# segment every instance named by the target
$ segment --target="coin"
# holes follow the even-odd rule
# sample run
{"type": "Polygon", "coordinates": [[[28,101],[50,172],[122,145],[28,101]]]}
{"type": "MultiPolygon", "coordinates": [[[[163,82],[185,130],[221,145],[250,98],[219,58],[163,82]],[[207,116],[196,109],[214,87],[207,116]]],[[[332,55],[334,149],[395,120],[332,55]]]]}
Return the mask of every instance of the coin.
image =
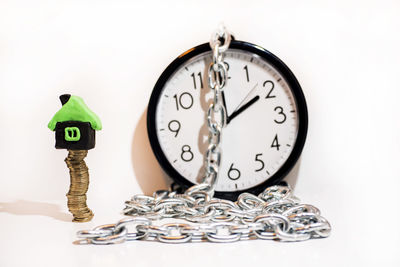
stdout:
{"type": "Polygon", "coordinates": [[[69,152],[67,157],[65,161],[70,171],[70,187],[69,191],[66,196],[67,196],[68,202],[67,202],[69,211],[73,214],[73,222],[85,222],[89,221],[93,218],[94,214],[87,206],[86,201],[87,199],[86,194],[88,189],[89,183],[89,175],[87,166],[84,159],[87,155],[88,151],[86,150],[68,150],[69,152]]]}

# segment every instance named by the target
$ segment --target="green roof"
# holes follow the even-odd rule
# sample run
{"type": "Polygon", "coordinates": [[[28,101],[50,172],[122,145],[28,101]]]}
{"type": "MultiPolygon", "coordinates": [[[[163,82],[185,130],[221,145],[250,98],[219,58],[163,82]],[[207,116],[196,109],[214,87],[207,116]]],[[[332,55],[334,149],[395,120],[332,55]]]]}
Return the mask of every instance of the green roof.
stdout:
{"type": "Polygon", "coordinates": [[[67,103],[65,103],[62,107],[53,117],[49,123],[48,128],[53,131],[54,131],[58,122],[72,121],[89,122],[94,130],[101,130],[102,126],[101,122],[98,116],[87,107],[82,98],[75,96],[71,96],[67,103]]]}

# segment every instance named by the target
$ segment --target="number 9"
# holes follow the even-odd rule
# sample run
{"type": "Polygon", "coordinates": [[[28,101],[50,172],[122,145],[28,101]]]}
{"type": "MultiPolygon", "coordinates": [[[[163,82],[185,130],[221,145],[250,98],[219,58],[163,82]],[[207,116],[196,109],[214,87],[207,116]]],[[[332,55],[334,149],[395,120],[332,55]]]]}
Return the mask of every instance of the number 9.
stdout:
{"type": "Polygon", "coordinates": [[[168,127],[168,128],[170,131],[175,133],[175,136],[176,138],[180,130],[181,126],[180,122],[176,120],[173,120],[169,122],[168,127]]]}

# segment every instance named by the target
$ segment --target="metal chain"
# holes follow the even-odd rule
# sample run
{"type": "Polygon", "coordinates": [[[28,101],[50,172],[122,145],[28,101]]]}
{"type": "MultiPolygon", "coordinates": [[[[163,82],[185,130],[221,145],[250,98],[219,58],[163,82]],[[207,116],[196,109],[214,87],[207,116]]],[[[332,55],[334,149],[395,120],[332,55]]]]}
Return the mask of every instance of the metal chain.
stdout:
{"type": "Polygon", "coordinates": [[[274,239],[284,241],[302,241],[312,238],[328,237],[332,228],[328,221],[320,215],[320,211],[314,206],[300,203],[288,186],[273,186],[268,188],[258,196],[248,193],[242,193],[235,202],[223,199],[213,198],[215,185],[217,181],[221,158],[221,151],[220,146],[222,129],[226,123],[226,111],[222,97],[222,93],[227,81],[227,71],[224,61],[224,53],[229,47],[231,36],[223,26],[212,37],[210,43],[213,54],[213,58],[209,68],[208,84],[213,93],[213,99],[207,113],[207,121],[209,132],[209,145],[207,150],[204,164],[205,168],[205,175],[202,183],[192,186],[182,194],[172,191],[162,190],[155,192],[153,196],[135,195],[130,200],[125,202],[124,215],[133,216],[122,219],[118,223],[99,226],[91,230],[84,230],[77,233],[78,237],[89,243],[96,244],[113,244],[131,240],[156,240],[166,243],[176,243],[208,241],[213,242],[232,242],[240,240],[259,239],[274,239]],[[153,221],[164,219],[180,219],[191,223],[182,223],[178,222],[155,225],[153,221]]]}
{"type": "Polygon", "coordinates": [[[204,164],[205,168],[205,176],[202,182],[209,185],[206,191],[212,196],[218,176],[221,158],[221,148],[220,150],[221,134],[222,130],[226,125],[227,116],[222,93],[227,81],[227,72],[226,65],[224,61],[224,53],[228,48],[232,37],[222,25],[213,35],[210,42],[213,54],[211,63],[208,70],[208,84],[213,94],[213,100],[209,107],[207,114],[207,122],[209,133],[208,139],[209,145],[205,155],[205,160],[204,164]]]}
{"type": "Polygon", "coordinates": [[[257,196],[247,193],[241,194],[236,202],[213,198],[199,186],[194,186],[183,194],[176,194],[175,192],[163,191],[156,192],[153,197],[141,195],[136,195],[130,200],[125,202],[126,206],[123,214],[131,216],[120,220],[117,224],[104,225],[97,227],[92,230],[78,232],[78,237],[84,239],[89,243],[96,244],[114,244],[132,240],[156,240],[167,243],[176,243],[209,241],[214,242],[232,242],[241,240],[264,239],[272,239],[284,241],[302,241],[312,238],[328,237],[331,230],[329,222],[320,215],[320,211],[312,205],[300,204],[297,198],[293,196],[289,186],[274,186],[267,188],[264,192],[257,196]],[[167,218],[182,219],[193,223],[168,223],[160,225],[153,224],[153,220],[160,220],[167,218]]]}

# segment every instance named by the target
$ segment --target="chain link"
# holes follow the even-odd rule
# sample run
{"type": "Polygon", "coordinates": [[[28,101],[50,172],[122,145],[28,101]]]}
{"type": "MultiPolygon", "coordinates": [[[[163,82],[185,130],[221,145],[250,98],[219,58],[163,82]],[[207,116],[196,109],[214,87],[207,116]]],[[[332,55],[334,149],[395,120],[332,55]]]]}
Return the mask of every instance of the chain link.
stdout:
{"type": "Polygon", "coordinates": [[[152,196],[136,195],[125,203],[124,215],[131,216],[123,219],[115,224],[103,225],[90,230],[78,231],[77,236],[93,244],[114,244],[132,240],[156,240],[166,243],[178,243],[207,241],[214,242],[230,242],[253,239],[274,239],[284,241],[301,241],[313,238],[328,237],[332,228],[328,221],[320,215],[320,211],[314,206],[299,203],[299,199],[292,195],[291,189],[287,186],[273,186],[266,189],[258,196],[248,193],[242,193],[235,202],[222,199],[213,198],[215,185],[217,181],[221,159],[221,133],[226,124],[227,115],[222,95],[223,90],[227,82],[227,71],[223,53],[228,49],[231,40],[231,36],[224,26],[212,36],[210,43],[213,53],[213,58],[209,67],[208,78],[209,86],[213,93],[213,99],[207,113],[207,123],[209,131],[209,145],[205,155],[205,175],[202,182],[187,189],[182,195],[174,191],[160,190],[156,192],[152,196]],[[169,223],[156,226],[153,221],[163,219],[181,219],[189,223],[169,223]]]}

